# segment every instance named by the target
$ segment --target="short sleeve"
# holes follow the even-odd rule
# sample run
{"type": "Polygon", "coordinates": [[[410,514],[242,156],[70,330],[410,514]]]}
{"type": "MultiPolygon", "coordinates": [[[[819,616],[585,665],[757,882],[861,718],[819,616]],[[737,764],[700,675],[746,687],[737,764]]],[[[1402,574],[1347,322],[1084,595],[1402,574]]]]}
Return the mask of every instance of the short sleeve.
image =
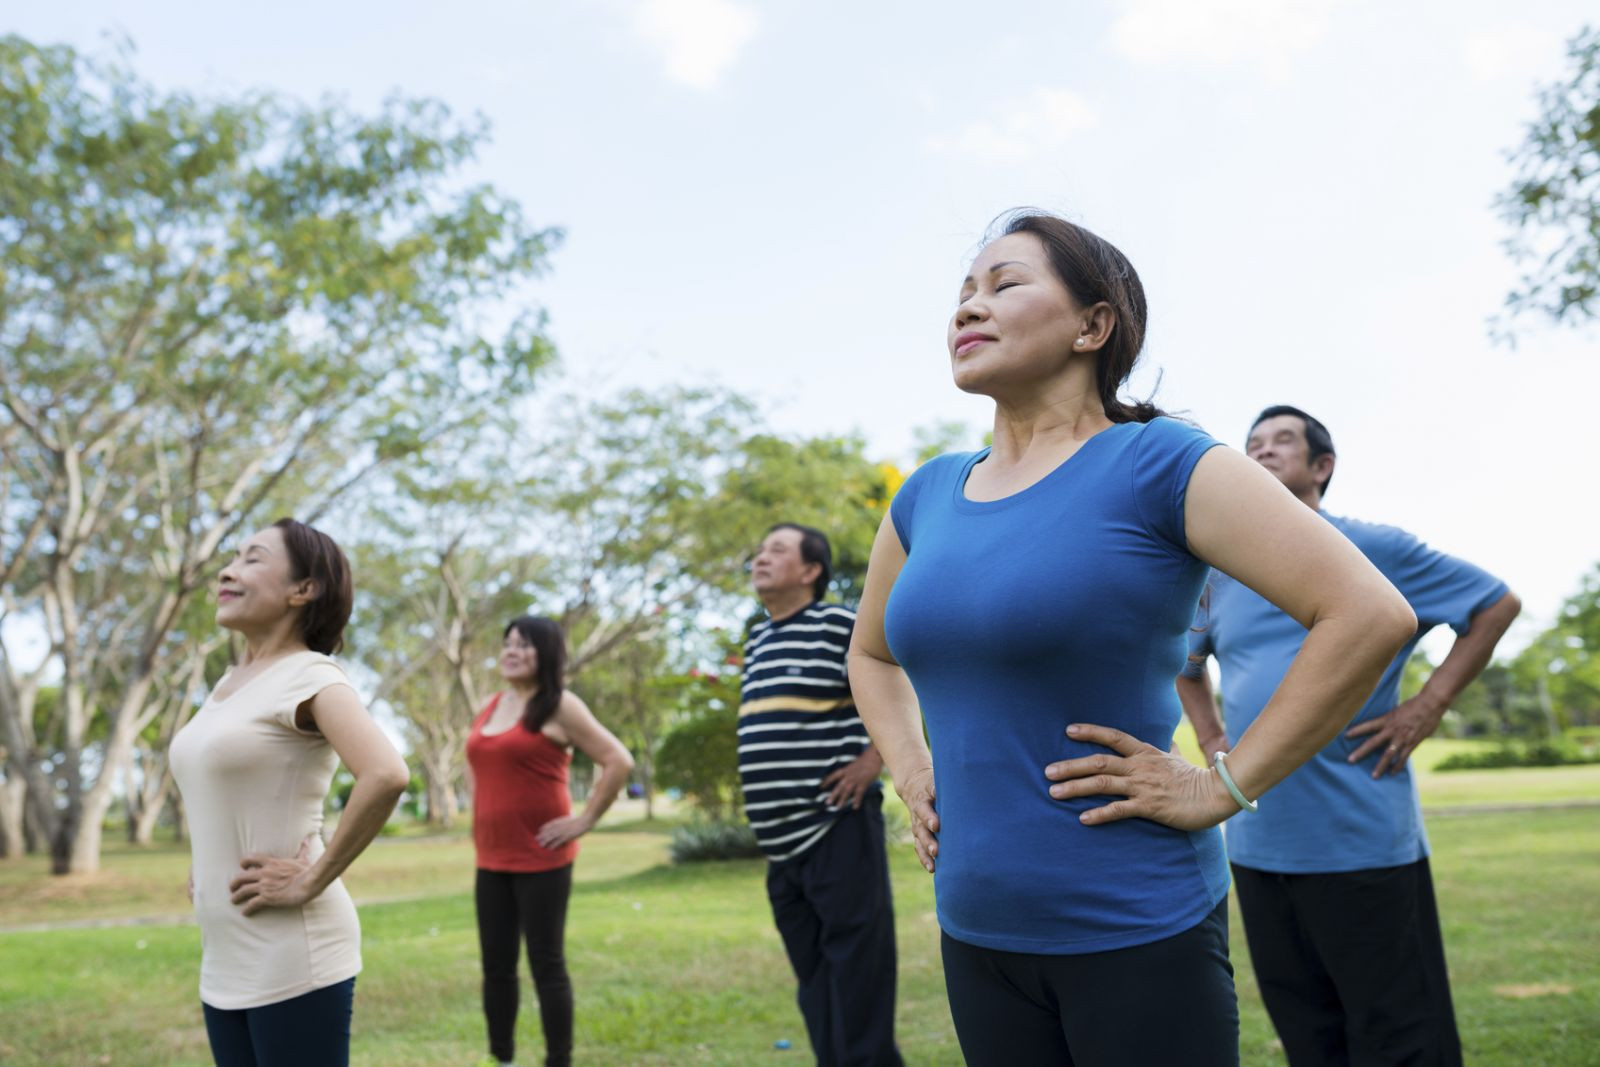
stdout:
{"type": "Polygon", "coordinates": [[[1472,616],[1500,599],[1509,589],[1504,582],[1473,564],[1432,548],[1408,532],[1392,527],[1369,527],[1369,534],[1379,539],[1380,547],[1368,554],[1407,601],[1418,618],[1419,629],[1425,630],[1446,624],[1459,635],[1469,631],[1472,616]]]}
{"type": "Polygon", "coordinates": [[[1203,454],[1220,443],[1198,427],[1167,417],[1160,417],[1143,425],[1134,454],[1132,477],[1134,497],[1142,519],[1153,534],[1176,550],[1188,553],[1184,516],[1187,487],[1194,468],[1203,454]]]}
{"type": "Polygon", "coordinates": [[[324,655],[307,653],[305,665],[298,665],[286,682],[274,713],[277,722],[298,734],[320,736],[319,731],[303,729],[295,722],[297,709],[324,689],[336,684],[351,685],[348,676],[335,660],[324,655]]]}
{"type": "Polygon", "coordinates": [[[896,493],[890,505],[890,518],[904,551],[909,554],[911,548],[914,517],[918,499],[926,486],[934,477],[937,469],[952,462],[962,460],[969,454],[947,454],[926,462],[910,475],[896,493]]]}

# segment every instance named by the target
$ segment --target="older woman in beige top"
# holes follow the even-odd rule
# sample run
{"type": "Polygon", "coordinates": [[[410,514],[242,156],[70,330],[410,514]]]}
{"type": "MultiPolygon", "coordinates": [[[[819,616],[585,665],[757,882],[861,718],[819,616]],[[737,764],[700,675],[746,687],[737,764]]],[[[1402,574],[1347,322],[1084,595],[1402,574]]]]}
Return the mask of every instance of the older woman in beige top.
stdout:
{"type": "Polygon", "coordinates": [[[224,675],[202,708],[173,741],[169,760],[189,814],[193,860],[189,888],[203,935],[200,993],[213,1057],[219,1067],[346,1065],[354,982],[360,964],[358,916],[338,876],[379,832],[410,778],[404,762],[373,721],[330,653],[338,650],[353,601],[349,564],[331,537],[287,518],[247,539],[219,578],[217,621],[246,639],[243,661],[224,675]],[[322,810],[332,776],[341,759],[357,780],[332,839],[322,843],[322,810]]]}

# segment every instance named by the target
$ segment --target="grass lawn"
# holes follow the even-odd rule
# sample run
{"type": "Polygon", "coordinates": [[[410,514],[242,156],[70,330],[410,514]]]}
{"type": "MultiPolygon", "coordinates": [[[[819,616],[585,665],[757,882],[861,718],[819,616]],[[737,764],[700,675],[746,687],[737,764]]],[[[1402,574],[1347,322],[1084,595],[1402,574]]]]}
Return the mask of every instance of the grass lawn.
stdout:
{"type": "MultiPolygon", "coordinates": [[[[765,903],[760,860],[672,868],[665,861],[667,825],[619,821],[590,836],[584,845],[569,923],[569,957],[577,994],[579,1062],[598,1064],[810,1063],[786,962],[765,903]]],[[[1462,1032],[1471,1063],[1591,1065],[1600,1046],[1600,808],[1429,816],[1436,874],[1462,1032]]],[[[0,1064],[208,1064],[209,1060],[195,992],[200,936],[191,924],[0,933],[0,1064]]],[[[471,843],[458,837],[382,839],[357,863],[347,882],[361,904],[366,969],[358,983],[354,1063],[377,1067],[474,1063],[484,1047],[477,998],[477,947],[470,891],[471,843]]],[[[139,851],[109,847],[103,873],[90,879],[50,879],[36,859],[0,865],[0,925],[183,914],[187,851],[170,845],[139,851]]],[[[901,960],[898,1033],[909,1064],[960,1063],[944,998],[931,884],[906,845],[892,849],[901,960]]],[[[1236,914],[1233,923],[1246,1065],[1282,1063],[1257,996],[1236,914]]],[[[524,1062],[535,1062],[540,1040],[529,991],[518,1027],[524,1062]]],[[[1501,799],[1508,787],[1494,783],[1458,802],[1479,805],[1501,799]]]]}

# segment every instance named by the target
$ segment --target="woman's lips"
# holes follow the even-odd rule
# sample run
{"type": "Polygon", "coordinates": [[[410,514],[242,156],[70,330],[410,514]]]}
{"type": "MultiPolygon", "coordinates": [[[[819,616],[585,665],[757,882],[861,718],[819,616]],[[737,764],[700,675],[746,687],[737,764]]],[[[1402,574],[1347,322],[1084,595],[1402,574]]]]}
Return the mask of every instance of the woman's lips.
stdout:
{"type": "Polygon", "coordinates": [[[957,337],[954,353],[957,357],[963,356],[982,344],[995,339],[987,335],[972,333],[965,333],[957,337]]]}

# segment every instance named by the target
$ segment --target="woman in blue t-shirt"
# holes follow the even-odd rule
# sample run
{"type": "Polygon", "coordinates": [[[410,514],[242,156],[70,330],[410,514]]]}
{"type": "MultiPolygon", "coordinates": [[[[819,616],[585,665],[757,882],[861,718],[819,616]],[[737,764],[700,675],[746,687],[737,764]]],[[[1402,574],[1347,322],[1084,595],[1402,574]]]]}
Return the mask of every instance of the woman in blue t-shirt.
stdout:
{"type": "MultiPolygon", "coordinates": [[[[1142,346],[1147,310],[1140,280],[1125,256],[1091,232],[1047,214],[1012,215],[963,279],[948,335],[955,385],[995,400],[993,446],[978,453],[942,455],[917,470],[897,494],[874,546],[848,667],[859,710],[911,814],[916,852],[935,880],[949,1003],[968,1063],[1237,1063],[1237,1010],[1227,949],[1227,865],[1218,827],[1320,749],[1354,713],[1416,624],[1405,602],[1362,555],[1255,463],[1150,405],[1118,399],[1142,346]],[[1206,770],[1169,753],[1181,710],[1173,687],[1209,565],[1235,577],[1309,627],[1305,644],[1273,700],[1234,749],[1206,770]]],[[[1220,329],[1240,308],[1218,307],[1220,329]]]]}

